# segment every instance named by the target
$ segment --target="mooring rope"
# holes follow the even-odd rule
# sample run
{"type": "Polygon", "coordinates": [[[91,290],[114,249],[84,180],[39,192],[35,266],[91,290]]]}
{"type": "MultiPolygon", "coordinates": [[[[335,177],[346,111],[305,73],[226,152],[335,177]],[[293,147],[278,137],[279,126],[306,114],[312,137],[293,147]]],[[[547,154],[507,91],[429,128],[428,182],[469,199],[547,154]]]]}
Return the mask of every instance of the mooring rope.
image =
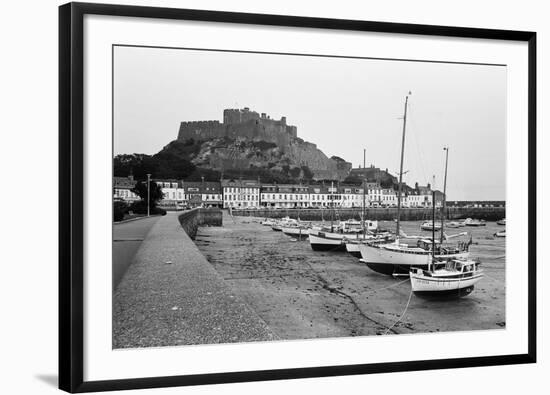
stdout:
{"type": "Polygon", "coordinates": [[[398,320],[393,323],[384,333],[385,336],[397,323],[399,323],[406,313],[407,310],[411,301],[413,292],[412,287],[411,288],[411,289],[407,303],[404,310],[398,320]]]}
{"type": "Polygon", "coordinates": [[[375,293],[383,290],[392,288],[397,286],[405,282],[408,282],[409,280],[409,278],[406,278],[406,279],[399,282],[395,284],[393,284],[389,286],[384,287],[374,290],[370,291],[375,293]]]}

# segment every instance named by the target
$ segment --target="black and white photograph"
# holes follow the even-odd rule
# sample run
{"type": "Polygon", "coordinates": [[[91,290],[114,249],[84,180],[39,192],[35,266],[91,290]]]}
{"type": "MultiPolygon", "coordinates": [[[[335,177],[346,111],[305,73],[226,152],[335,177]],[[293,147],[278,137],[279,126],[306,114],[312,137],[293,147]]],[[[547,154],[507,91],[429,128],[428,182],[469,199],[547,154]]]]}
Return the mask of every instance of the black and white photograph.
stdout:
{"type": "Polygon", "coordinates": [[[506,329],[507,68],[506,64],[450,62],[437,59],[422,61],[401,59],[125,45],[112,46],[113,235],[112,246],[112,348],[119,349],[373,336],[386,336],[465,331],[500,331],[506,329]]]}

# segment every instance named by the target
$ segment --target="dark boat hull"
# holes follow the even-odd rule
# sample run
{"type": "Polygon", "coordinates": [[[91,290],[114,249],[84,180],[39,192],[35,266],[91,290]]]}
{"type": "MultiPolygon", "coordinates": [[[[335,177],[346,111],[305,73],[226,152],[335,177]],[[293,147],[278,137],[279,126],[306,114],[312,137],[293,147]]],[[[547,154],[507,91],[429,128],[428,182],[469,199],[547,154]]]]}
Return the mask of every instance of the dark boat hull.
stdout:
{"type": "Polygon", "coordinates": [[[345,244],[335,245],[327,244],[323,244],[311,243],[311,248],[316,251],[344,251],[345,253],[346,249],[345,244]]]}
{"type": "MultiPolygon", "coordinates": [[[[388,275],[406,275],[408,276],[412,266],[408,265],[403,265],[383,263],[378,263],[370,262],[365,264],[372,270],[381,274],[388,275]]],[[[419,268],[427,270],[429,265],[425,265],[415,265],[414,268],[419,268]]]]}
{"type": "Polygon", "coordinates": [[[445,299],[450,298],[463,297],[469,295],[474,289],[474,285],[472,285],[467,287],[459,289],[450,290],[442,291],[414,291],[415,295],[428,299],[445,299]]]}

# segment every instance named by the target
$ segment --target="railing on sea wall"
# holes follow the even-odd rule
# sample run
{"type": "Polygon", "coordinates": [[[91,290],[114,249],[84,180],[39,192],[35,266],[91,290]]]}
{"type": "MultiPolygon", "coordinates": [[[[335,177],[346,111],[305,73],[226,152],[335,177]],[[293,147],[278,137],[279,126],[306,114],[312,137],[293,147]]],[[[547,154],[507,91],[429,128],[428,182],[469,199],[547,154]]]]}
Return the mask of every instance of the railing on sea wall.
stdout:
{"type": "Polygon", "coordinates": [[[182,213],[178,218],[181,225],[185,232],[193,239],[195,238],[197,230],[199,226],[222,226],[223,222],[221,209],[213,208],[196,208],[182,213]]]}
{"type": "MultiPolygon", "coordinates": [[[[232,214],[238,216],[251,216],[267,218],[281,218],[287,216],[308,221],[330,220],[332,214],[330,209],[256,209],[252,210],[240,209],[233,209],[232,214]]],[[[505,218],[506,211],[505,207],[447,207],[445,217],[450,220],[471,218],[482,219],[489,221],[495,221],[505,218]]],[[[405,221],[410,220],[430,220],[432,217],[432,208],[405,208],[401,210],[401,219],[405,221]]],[[[397,208],[368,208],[365,210],[367,219],[374,220],[394,220],[397,216],[397,208]]],[[[362,208],[334,209],[334,218],[342,220],[353,219],[361,219],[362,208]]],[[[437,216],[440,217],[441,209],[437,209],[437,216]]]]}

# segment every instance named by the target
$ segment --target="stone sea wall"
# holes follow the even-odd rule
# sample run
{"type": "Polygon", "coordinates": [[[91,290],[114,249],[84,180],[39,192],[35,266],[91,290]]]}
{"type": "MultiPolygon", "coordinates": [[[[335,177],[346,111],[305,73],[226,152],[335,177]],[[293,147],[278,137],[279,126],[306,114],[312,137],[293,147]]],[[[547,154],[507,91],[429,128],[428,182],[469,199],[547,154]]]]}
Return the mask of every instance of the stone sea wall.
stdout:
{"type": "MultiPolygon", "coordinates": [[[[299,218],[306,221],[313,221],[330,220],[331,216],[331,210],[327,209],[279,209],[239,210],[233,209],[233,215],[240,216],[252,216],[266,218],[281,218],[287,216],[294,218],[299,218]]],[[[446,218],[449,220],[456,220],[470,218],[481,219],[488,221],[496,221],[506,217],[505,207],[483,208],[449,207],[446,210],[446,218]]],[[[432,209],[428,208],[405,208],[401,210],[401,220],[407,221],[422,220],[430,220],[432,217],[432,209]]],[[[397,216],[397,208],[366,208],[366,218],[373,220],[394,220],[397,216]]],[[[360,207],[353,209],[335,209],[334,218],[342,220],[353,219],[359,219],[362,211],[360,207]]],[[[436,212],[437,218],[439,218],[441,211],[439,208],[436,212]]]]}
{"type": "Polygon", "coordinates": [[[190,238],[194,239],[199,226],[222,226],[222,210],[213,208],[209,209],[201,208],[196,208],[182,213],[178,218],[181,225],[184,230],[189,236],[190,238]]]}

